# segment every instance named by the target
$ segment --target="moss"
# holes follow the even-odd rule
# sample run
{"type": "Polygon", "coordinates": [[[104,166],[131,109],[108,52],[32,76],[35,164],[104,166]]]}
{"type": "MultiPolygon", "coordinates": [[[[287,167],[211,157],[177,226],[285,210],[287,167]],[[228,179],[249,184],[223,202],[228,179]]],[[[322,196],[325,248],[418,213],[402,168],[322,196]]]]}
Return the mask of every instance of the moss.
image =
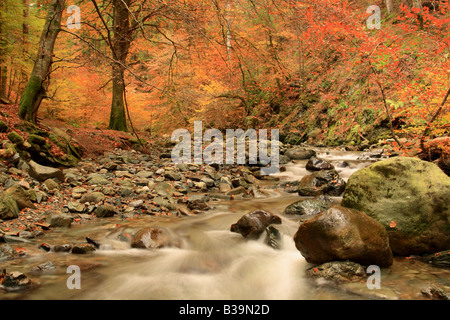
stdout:
{"type": "Polygon", "coordinates": [[[33,104],[36,97],[41,89],[42,81],[39,77],[35,76],[31,76],[28,82],[27,86],[23,95],[20,101],[19,116],[23,119],[28,121],[32,121],[33,104]]]}
{"type": "Polygon", "coordinates": [[[4,121],[0,120],[0,132],[4,133],[5,132],[9,131],[9,127],[7,125],[4,121]]]}
{"type": "Polygon", "coordinates": [[[38,135],[34,134],[30,134],[28,138],[28,141],[32,144],[36,144],[40,146],[44,146],[46,143],[46,139],[38,135]]]}
{"type": "Polygon", "coordinates": [[[18,145],[23,143],[24,141],[23,137],[16,132],[14,131],[13,131],[8,134],[8,139],[13,143],[18,145]]]}

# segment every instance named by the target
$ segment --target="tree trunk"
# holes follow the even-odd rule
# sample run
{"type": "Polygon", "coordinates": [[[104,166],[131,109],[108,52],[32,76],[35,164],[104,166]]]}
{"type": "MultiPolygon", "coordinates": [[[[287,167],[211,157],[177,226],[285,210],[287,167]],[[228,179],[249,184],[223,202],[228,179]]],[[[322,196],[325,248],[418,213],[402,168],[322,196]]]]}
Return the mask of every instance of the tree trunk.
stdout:
{"type": "Polygon", "coordinates": [[[47,18],[41,35],[37,57],[30,77],[27,84],[25,91],[22,96],[20,102],[19,115],[22,119],[36,123],[37,113],[41,103],[46,93],[44,86],[45,81],[48,77],[52,62],[53,51],[57,36],[60,30],[62,15],[65,5],[66,0],[53,0],[49,7],[47,18]]]}
{"type": "Polygon", "coordinates": [[[392,1],[394,0],[386,0],[386,5],[388,14],[391,14],[393,11],[393,3],[392,1]]]}
{"type": "Polygon", "coordinates": [[[3,15],[5,8],[3,1],[1,2],[0,3],[0,98],[6,99],[7,93],[7,72],[8,72],[6,64],[6,52],[5,47],[6,49],[5,33],[3,23],[4,20],[3,15]]]}
{"type": "Polygon", "coordinates": [[[116,62],[112,65],[112,76],[113,90],[110,120],[108,128],[112,130],[124,131],[128,131],[126,119],[125,104],[124,98],[125,88],[124,75],[127,58],[131,41],[131,37],[130,14],[129,10],[130,0],[113,0],[113,5],[114,25],[113,29],[114,33],[113,50],[113,57],[116,62]]]}

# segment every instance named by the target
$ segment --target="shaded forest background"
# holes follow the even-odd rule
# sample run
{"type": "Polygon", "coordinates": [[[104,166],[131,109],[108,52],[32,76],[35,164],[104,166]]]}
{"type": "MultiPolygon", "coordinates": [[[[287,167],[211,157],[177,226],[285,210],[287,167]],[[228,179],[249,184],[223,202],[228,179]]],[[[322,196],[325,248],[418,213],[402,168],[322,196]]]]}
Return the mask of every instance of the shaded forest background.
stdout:
{"type": "MultiPolygon", "coordinates": [[[[450,75],[450,3],[445,1],[391,0],[387,1],[283,0],[169,0],[165,1],[127,0],[66,0],[50,69],[45,80],[45,94],[39,109],[38,119],[42,121],[60,121],[73,128],[91,128],[141,132],[152,138],[167,134],[178,128],[192,129],[194,120],[202,120],[205,128],[278,128],[283,142],[333,146],[342,145],[362,149],[381,141],[396,150],[413,156],[433,147],[433,158],[450,154],[449,140],[450,116],[447,103],[450,75]],[[125,126],[113,127],[110,116],[113,105],[123,106],[125,126]],[[366,10],[371,4],[381,7],[380,28],[369,28],[367,21],[373,13],[366,10]],[[69,28],[67,21],[74,22],[73,13],[66,10],[71,4],[80,7],[80,29],[69,28]],[[122,85],[124,94],[116,94],[122,85]]],[[[33,68],[51,0],[2,0],[0,7],[0,95],[3,101],[19,105],[22,99],[33,68]]]]}

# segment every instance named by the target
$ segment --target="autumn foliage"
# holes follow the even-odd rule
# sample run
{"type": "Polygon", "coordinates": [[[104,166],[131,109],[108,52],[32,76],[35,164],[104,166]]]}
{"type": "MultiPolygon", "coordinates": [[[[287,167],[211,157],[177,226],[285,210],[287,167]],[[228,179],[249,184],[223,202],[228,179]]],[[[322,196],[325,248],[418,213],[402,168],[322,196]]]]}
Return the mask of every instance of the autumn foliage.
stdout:
{"type": "MultiPolygon", "coordinates": [[[[290,0],[230,0],[188,1],[169,0],[164,2],[152,1],[129,1],[130,23],[136,22],[130,42],[125,71],[126,100],[129,113],[128,121],[137,129],[155,135],[172,132],[176,128],[191,128],[194,120],[203,120],[206,128],[279,128],[283,141],[292,143],[307,142],[312,144],[365,146],[383,141],[402,154],[418,154],[432,146],[438,156],[449,154],[448,136],[450,119],[448,104],[444,99],[450,86],[449,46],[450,42],[450,1],[430,1],[419,7],[411,6],[411,1],[396,1],[397,6],[388,14],[384,1],[290,0]],[[381,29],[369,29],[366,23],[372,13],[365,12],[371,4],[381,7],[381,29]]],[[[82,24],[79,30],[68,30],[65,24],[56,44],[55,56],[49,89],[50,99],[44,100],[40,113],[42,117],[61,119],[75,126],[107,128],[112,98],[111,68],[114,58],[107,44],[111,31],[112,0],[98,1],[98,5],[106,21],[101,21],[93,1],[67,1],[80,7],[82,24]]],[[[34,24],[43,11],[33,9],[26,21],[34,24]]],[[[21,95],[22,85],[11,86],[11,98],[21,95]]],[[[14,68],[19,68],[16,58],[10,57],[14,68]]],[[[29,71],[29,61],[24,61],[24,70],[29,71]]],[[[29,37],[35,37],[36,28],[32,28],[29,37]]],[[[19,6],[20,1],[8,0],[7,4],[14,3],[19,6]]],[[[16,34],[20,35],[20,26],[14,26],[16,34]]],[[[43,10],[47,3],[40,0],[43,10]]],[[[63,21],[70,17],[66,12],[63,21]]]]}

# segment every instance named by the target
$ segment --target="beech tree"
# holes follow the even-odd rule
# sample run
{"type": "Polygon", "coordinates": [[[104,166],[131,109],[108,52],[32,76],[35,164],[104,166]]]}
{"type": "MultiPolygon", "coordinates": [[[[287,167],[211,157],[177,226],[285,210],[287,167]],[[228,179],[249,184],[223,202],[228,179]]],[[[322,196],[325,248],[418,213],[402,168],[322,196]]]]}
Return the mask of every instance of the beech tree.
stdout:
{"type": "Polygon", "coordinates": [[[61,29],[61,23],[62,15],[65,5],[66,0],[53,0],[49,6],[47,18],[42,32],[39,44],[38,52],[31,75],[28,81],[25,91],[22,96],[20,102],[19,115],[22,119],[36,123],[37,117],[37,113],[42,101],[46,96],[46,81],[51,70],[53,53],[54,48],[57,37],[61,29]]]}

